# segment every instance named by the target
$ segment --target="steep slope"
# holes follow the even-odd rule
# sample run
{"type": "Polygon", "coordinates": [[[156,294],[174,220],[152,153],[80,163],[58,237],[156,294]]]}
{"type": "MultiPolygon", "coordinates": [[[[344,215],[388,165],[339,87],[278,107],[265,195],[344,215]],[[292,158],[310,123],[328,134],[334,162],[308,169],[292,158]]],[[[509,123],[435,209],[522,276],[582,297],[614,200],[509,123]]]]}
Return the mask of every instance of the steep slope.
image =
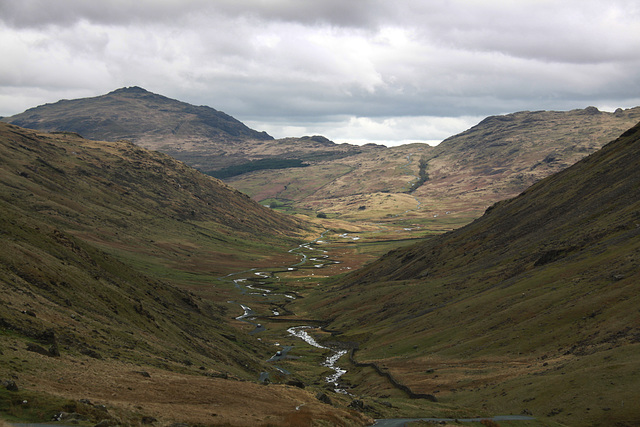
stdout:
{"type": "Polygon", "coordinates": [[[220,265],[215,271],[222,273],[232,268],[233,259],[242,259],[244,254],[254,258],[262,256],[262,244],[288,245],[286,240],[301,232],[301,223],[293,218],[280,215],[257,204],[241,193],[161,153],[147,151],[125,141],[108,143],[87,140],[70,133],[41,134],[2,123],[0,128],[4,201],[28,213],[36,213],[84,238],[115,248],[125,247],[130,251],[137,247],[152,246],[154,251],[164,252],[170,260],[172,253],[186,257],[185,247],[180,250],[180,238],[198,254],[198,248],[203,250],[203,258],[221,258],[214,253],[224,254],[232,266],[220,265]],[[238,256],[229,256],[234,250],[238,256]]]}
{"type": "Polygon", "coordinates": [[[338,281],[332,298],[305,302],[333,320],[329,328],[342,331],[341,340],[361,342],[357,360],[376,361],[417,392],[436,393],[440,402],[468,406],[485,413],[530,413],[572,425],[636,425],[640,420],[640,409],[628,403],[637,399],[636,383],[640,380],[640,319],[638,315],[640,272],[640,124],[610,144],[571,167],[532,186],[516,198],[497,203],[480,218],[465,227],[408,248],[392,251],[376,262],[338,281]]]}
{"type": "MultiPolygon", "coordinates": [[[[206,176],[165,155],[146,151],[127,142],[108,143],[86,140],[74,134],[44,134],[1,123],[0,136],[0,413],[40,422],[49,421],[55,412],[77,412],[94,423],[107,418],[114,424],[139,424],[144,416],[159,418],[163,424],[178,421],[200,424],[210,423],[214,404],[219,423],[244,424],[264,423],[267,417],[279,425],[290,425],[287,416],[350,419],[347,413],[322,404],[310,393],[276,385],[266,387],[255,384],[260,373],[274,370],[264,362],[272,350],[229,324],[228,291],[213,284],[218,275],[259,263],[267,256],[295,259],[285,251],[307,232],[299,221],[272,212],[215,179],[206,176]],[[249,400],[255,405],[251,415],[242,410],[249,400]],[[309,407],[301,414],[295,410],[301,403],[309,407]],[[88,401],[107,405],[103,409],[88,401]],[[175,405],[190,409],[177,411],[175,405]]],[[[356,416],[354,424],[364,422],[356,416]]]]}

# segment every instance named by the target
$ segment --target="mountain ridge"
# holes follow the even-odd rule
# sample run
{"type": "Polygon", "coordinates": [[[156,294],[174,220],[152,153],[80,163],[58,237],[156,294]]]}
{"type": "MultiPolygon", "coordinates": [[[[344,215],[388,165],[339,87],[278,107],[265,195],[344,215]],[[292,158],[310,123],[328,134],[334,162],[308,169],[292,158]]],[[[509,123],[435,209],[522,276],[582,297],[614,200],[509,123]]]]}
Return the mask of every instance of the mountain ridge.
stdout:
{"type": "Polygon", "coordinates": [[[291,150],[291,140],[285,139],[280,143],[265,132],[253,130],[230,115],[207,106],[197,106],[153,93],[137,86],[117,89],[104,95],[72,100],[64,100],[31,108],[21,113],[1,120],[23,127],[46,131],[72,131],[90,139],[113,141],[124,139],[129,140],[142,147],[166,153],[202,171],[207,172],[266,158],[299,158],[303,156],[343,156],[345,152],[359,152],[364,150],[347,144],[336,144],[323,137],[309,137],[295,138],[297,145],[296,150],[291,150]]]}
{"type": "MultiPolygon", "coordinates": [[[[150,110],[159,110],[159,112],[182,112],[185,116],[181,122],[173,123],[172,133],[184,132],[183,125],[208,125],[205,135],[225,139],[247,137],[259,140],[273,138],[265,132],[254,131],[230,115],[207,106],[196,106],[151,92],[137,86],[120,88],[100,96],[70,100],[64,100],[31,108],[22,113],[11,117],[12,123],[19,126],[47,131],[72,131],[97,140],[115,141],[119,139],[140,139],[140,127],[144,128],[143,132],[154,131],[153,127],[145,126],[145,122],[132,115],[136,111],[128,106],[133,105],[144,113],[150,110]],[[99,117],[106,106],[115,107],[126,111],[126,116],[120,116],[117,111],[113,111],[110,117],[99,117]],[[83,110],[84,115],[77,117],[69,116],[69,110],[83,110]],[[47,113],[57,115],[53,120],[46,118],[47,113]]],[[[157,149],[151,142],[142,139],[139,145],[153,149],[157,149]]]]}
{"type": "Polygon", "coordinates": [[[487,118],[464,132],[450,137],[434,147],[417,144],[386,148],[313,164],[303,170],[257,171],[228,178],[226,182],[255,198],[302,209],[321,211],[341,219],[354,220],[373,219],[390,223],[399,215],[412,224],[439,221],[451,228],[451,223],[464,224],[481,215],[488,206],[500,200],[515,196],[536,182],[571,165],[604,145],[640,121],[640,108],[620,109],[613,113],[599,111],[594,107],[567,111],[525,111],[487,118]]]}

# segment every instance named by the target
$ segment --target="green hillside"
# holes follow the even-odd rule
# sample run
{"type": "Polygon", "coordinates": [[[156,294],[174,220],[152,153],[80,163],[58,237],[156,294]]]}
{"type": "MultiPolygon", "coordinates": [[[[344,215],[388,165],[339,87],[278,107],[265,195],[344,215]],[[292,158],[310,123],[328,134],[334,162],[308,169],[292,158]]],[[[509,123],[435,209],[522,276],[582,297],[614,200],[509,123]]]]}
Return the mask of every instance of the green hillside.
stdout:
{"type": "Polygon", "coordinates": [[[251,423],[253,418],[237,407],[257,398],[256,413],[282,426],[298,404],[307,404],[306,417],[349,416],[337,409],[323,406],[311,393],[276,385],[267,387],[256,383],[261,372],[276,372],[265,362],[272,350],[230,323],[239,308],[226,302],[234,292],[215,280],[221,275],[251,265],[290,263],[297,259],[286,251],[310,232],[306,224],[263,207],[215,179],[202,174],[165,155],[141,149],[128,142],[99,142],[86,140],[72,133],[43,134],[2,123],[0,127],[0,414],[27,422],[48,422],[55,413],[76,413],[85,423],[107,420],[112,425],[138,425],[153,418],[165,424],[176,418],[173,403],[192,408],[185,416],[197,420],[210,419],[212,398],[222,406],[215,415],[229,423],[251,423]]]}
{"type": "Polygon", "coordinates": [[[637,425],[640,421],[637,384],[640,379],[640,268],[640,124],[610,144],[571,167],[536,184],[517,197],[495,204],[479,219],[465,227],[406,248],[395,250],[368,266],[337,281],[330,295],[305,301],[307,309],[332,320],[329,329],[341,332],[338,339],[360,344],[355,356],[358,361],[375,362],[418,393],[434,393],[440,403],[470,408],[473,412],[486,414],[523,413],[569,425],[637,425]]]}

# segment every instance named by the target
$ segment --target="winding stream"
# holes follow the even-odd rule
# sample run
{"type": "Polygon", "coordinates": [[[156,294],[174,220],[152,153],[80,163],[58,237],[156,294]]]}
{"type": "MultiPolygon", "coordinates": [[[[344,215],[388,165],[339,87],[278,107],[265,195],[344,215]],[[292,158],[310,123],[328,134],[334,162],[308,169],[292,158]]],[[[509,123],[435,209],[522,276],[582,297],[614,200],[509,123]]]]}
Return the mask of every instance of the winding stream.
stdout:
{"type": "MultiPolygon", "coordinates": [[[[224,276],[218,279],[232,281],[236,289],[240,292],[241,296],[250,295],[271,299],[281,297],[292,299],[297,298],[289,293],[275,293],[268,289],[259,287],[260,284],[265,284],[269,281],[280,280],[276,275],[261,271],[254,268],[224,276]],[[247,275],[253,272],[253,277],[232,278],[235,276],[247,275]]],[[[348,394],[345,390],[339,387],[338,379],[347,371],[335,365],[341,357],[347,354],[347,350],[339,350],[321,345],[306,331],[310,329],[318,329],[314,326],[303,325],[291,327],[287,331],[290,335],[298,338],[310,345],[317,348],[330,351],[330,355],[320,364],[332,370],[334,373],[325,377],[325,382],[331,385],[337,393],[348,394]]],[[[301,257],[300,261],[288,267],[286,271],[295,271],[310,262],[312,268],[321,268],[329,264],[340,263],[330,259],[327,251],[311,247],[315,243],[320,243],[329,230],[325,230],[319,237],[310,242],[304,243],[288,251],[290,253],[295,253],[301,257]],[[311,252],[321,252],[321,254],[312,256],[311,252]]],[[[249,334],[253,335],[265,331],[266,327],[256,321],[258,315],[245,303],[231,300],[227,302],[240,305],[244,313],[234,319],[251,324],[255,327],[249,334]]],[[[266,362],[274,362],[286,359],[288,353],[293,347],[285,346],[266,362]]],[[[268,377],[268,373],[262,372],[258,381],[264,382],[268,377]]],[[[272,365],[279,371],[287,375],[291,373],[282,368],[272,365]]],[[[280,316],[279,310],[271,309],[274,316],[280,316]]]]}

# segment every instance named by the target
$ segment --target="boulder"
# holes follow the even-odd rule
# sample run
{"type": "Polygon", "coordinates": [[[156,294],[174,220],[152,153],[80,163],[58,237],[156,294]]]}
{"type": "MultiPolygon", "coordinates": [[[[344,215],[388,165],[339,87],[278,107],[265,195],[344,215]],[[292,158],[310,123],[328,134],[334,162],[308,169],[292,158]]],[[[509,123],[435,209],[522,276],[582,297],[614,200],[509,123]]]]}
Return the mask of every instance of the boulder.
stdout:
{"type": "Polygon", "coordinates": [[[11,380],[4,380],[0,383],[2,387],[9,391],[17,392],[19,389],[15,381],[11,380]]]}
{"type": "Polygon", "coordinates": [[[317,399],[323,403],[327,404],[332,405],[332,402],[329,396],[323,392],[318,392],[316,396],[317,399]]]}

